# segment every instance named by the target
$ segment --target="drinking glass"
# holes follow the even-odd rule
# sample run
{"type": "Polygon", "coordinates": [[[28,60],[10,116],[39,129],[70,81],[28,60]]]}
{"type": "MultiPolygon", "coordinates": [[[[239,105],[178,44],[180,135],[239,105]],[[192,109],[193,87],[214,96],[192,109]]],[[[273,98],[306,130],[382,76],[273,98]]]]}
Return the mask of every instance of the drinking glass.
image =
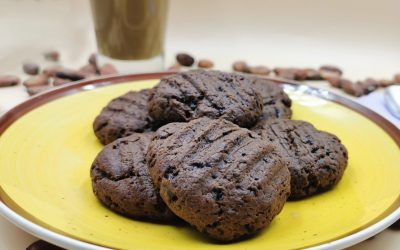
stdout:
{"type": "Polygon", "coordinates": [[[98,63],[101,65],[107,63],[113,64],[120,73],[136,73],[160,71],[164,69],[164,42],[167,10],[168,4],[168,0],[91,0],[91,4],[97,43],[98,51],[98,63]]]}

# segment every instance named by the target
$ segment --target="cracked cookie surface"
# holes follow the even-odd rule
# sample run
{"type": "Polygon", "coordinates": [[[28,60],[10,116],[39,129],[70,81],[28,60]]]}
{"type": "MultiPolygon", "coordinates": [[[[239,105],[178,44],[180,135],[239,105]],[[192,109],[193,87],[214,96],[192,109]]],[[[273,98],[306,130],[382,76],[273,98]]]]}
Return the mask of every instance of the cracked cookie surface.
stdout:
{"type": "Polygon", "coordinates": [[[291,107],[292,102],[288,95],[284,91],[280,85],[266,79],[255,77],[253,81],[252,80],[253,85],[257,92],[259,92],[262,97],[263,101],[263,110],[262,119],[285,118],[291,119],[292,113],[291,107]]]}
{"type": "Polygon", "coordinates": [[[261,139],[257,134],[223,119],[211,119],[203,117],[186,123],[171,123],[160,128],[155,134],[148,150],[147,157],[150,175],[154,183],[160,190],[161,197],[174,213],[195,227],[200,231],[216,239],[224,241],[231,241],[256,232],[267,226],[281,210],[290,192],[290,175],[285,162],[272,144],[261,139]]]}
{"type": "Polygon", "coordinates": [[[101,112],[96,118],[93,124],[93,131],[102,144],[107,144],[119,138],[128,136],[136,132],[138,133],[147,132],[152,130],[152,120],[148,114],[147,107],[147,101],[150,89],[146,89],[141,91],[135,92],[131,91],[114,99],[105,106],[101,112]]]}
{"type": "Polygon", "coordinates": [[[200,117],[221,118],[228,120],[242,127],[251,127],[257,122],[261,115],[263,107],[261,95],[252,87],[250,78],[241,74],[216,71],[194,70],[193,71],[183,72],[161,78],[160,82],[150,93],[148,106],[150,116],[161,125],[171,122],[186,122],[200,117]]]}
{"type": "Polygon", "coordinates": [[[346,168],[348,160],[348,154],[346,149],[338,137],[330,133],[318,130],[310,123],[303,121],[297,121],[285,119],[277,119],[273,120],[262,120],[252,129],[267,141],[275,143],[280,150],[287,156],[283,157],[288,160],[291,177],[291,192],[290,199],[301,199],[329,189],[339,182],[346,168]]]}
{"type": "Polygon", "coordinates": [[[154,186],[150,178],[146,163],[145,156],[152,134],[147,132],[146,134],[134,134],[128,137],[119,139],[108,145],[100,152],[94,161],[91,168],[91,175],[93,191],[100,201],[106,206],[114,211],[129,217],[157,221],[171,221],[176,219],[175,215],[171,212],[162,200],[154,186]]]}

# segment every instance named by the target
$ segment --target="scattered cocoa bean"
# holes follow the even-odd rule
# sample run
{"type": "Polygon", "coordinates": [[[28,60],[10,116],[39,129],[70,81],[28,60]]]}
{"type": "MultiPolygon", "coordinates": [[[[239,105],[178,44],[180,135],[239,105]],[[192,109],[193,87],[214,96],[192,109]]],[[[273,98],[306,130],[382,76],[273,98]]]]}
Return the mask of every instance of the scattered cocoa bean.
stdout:
{"type": "Polygon", "coordinates": [[[327,65],[325,65],[320,67],[319,72],[322,78],[326,80],[329,78],[339,78],[342,76],[343,72],[342,70],[335,66],[327,65]]]}
{"type": "Polygon", "coordinates": [[[37,240],[39,241],[36,241],[27,247],[26,250],[64,250],[64,249],[47,242],[42,240],[37,240]]]}
{"type": "Polygon", "coordinates": [[[276,68],[273,70],[276,76],[282,78],[289,80],[295,80],[295,71],[293,69],[289,68],[276,68]]]}
{"type": "Polygon", "coordinates": [[[67,79],[57,78],[59,77],[54,77],[52,82],[53,86],[59,86],[69,83],[71,83],[71,80],[67,79]]]}
{"type": "Polygon", "coordinates": [[[193,65],[195,60],[194,59],[192,56],[186,53],[179,53],[178,55],[177,53],[176,59],[177,61],[180,65],[189,67],[193,65]]]}
{"type": "Polygon", "coordinates": [[[29,78],[23,82],[23,85],[28,88],[30,87],[41,86],[45,86],[49,84],[49,78],[48,76],[44,74],[39,74],[41,75],[34,76],[30,78],[29,78]]]}
{"type": "Polygon", "coordinates": [[[343,74],[343,71],[339,68],[337,66],[329,65],[322,65],[319,70],[322,71],[326,71],[335,72],[341,75],[343,74]]]}
{"type": "Polygon", "coordinates": [[[293,68],[295,80],[302,81],[306,80],[307,78],[307,73],[305,69],[293,68]]]}
{"type": "Polygon", "coordinates": [[[26,74],[33,75],[37,75],[39,72],[39,65],[35,63],[27,62],[23,64],[23,70],[26,74]]]}
{"type": "Polygon", "coordinates": [[[246,72],[253,74],[262,75],[270,75],[268,74],[272,71],[267,67],[263,66],[249,66],[248,68],[247,66],[246,72]]]}
{"type": "Polygon", "coordinates": [[[56,73],[56,72],[61,71],[65,68],[61,67],[63,66],[58,65],[49,67],[43,69],[42,73],[50,77],[54,77],[56,73]]]}
{"type": "Polygon", "coordinates": [[[93,77],[97,75],[97,68],[92,64],[88,64],[83,66],[77,71],[80,73],[86,78],[93,77]]]}
{"type": "Polygon", "coordinates": [[[232,69],[237,72],[248,72],[248,66],[246,62],[242,61],[237,61],[232,64],[232,69]]]}
{"type": "Polygon", "coordinates": [[[20,81],[20,78],[16,76],[8,75],[0,75],[0,87],[5,87],[17,85],[20,81]]]}
{"type": "Polygon", "coordinates": [[[398,84],[400,84],[400,73],[396,74],[395,74],[394,78],[394,82],[398,84]]]}
{"type": "Polygon", "coordinates": [[[325,80],[329,82],[328,83],[333,87],[336,88],[341,88],[341,78],[337,77],[331,77],[333,78],[328,78],[325,80]]]}
{"type": "Polygon", "coordinates": [[[394,84],[395,84],[395,81],[386,79],[383,79],[379,80],[379,87],[385,88],[394,84]]]}
{"type": "Polygon", "coordinates": [[[371,86],[374,86],[376,88],[380,87],[380,81],[373,78],[366,78],[363,82],[363,84],[371,86]]]}
{"type": "Polygon", "coordinates": [[[367,86],[361,86],[363,87],[363,91],[364,95],[367,95],[375,91],[377,88],[370,85],[365,85],[367,86]]]}
{"type": "Polygon", "coordinates": [[[356,85],[360,86],[363,90],[364,95],[366,95],[376,90],[377,88],[376,82],[377,83],[374,79],[370,78],[369,78],[363,81],[358,81],[357,80],[356,85]]]}
{"type": "Polygon", "coordinates": [[[35,86],[27,87],[26,89],[28,94],[31,96],[35,95],[48,90],[52,88],[51,87],[47,85],[41,85],[43,86],[38,85],[40,86],[35,86]]]}
{"type": "Polygon", "coordinates": [[[45,52],[44,51],[43,55],[46,60],[51,61],[58,61],[60,56],[58,51],[52,50],[50,50],[45,52]]]}
{"type": "Polygon", "coordinates": [[[373,78],[367,78],[361,83],[364,85],[365,89],[365,94],[368,94],[374,91],[378,88],[382,86],[381,85],[380,81],[373,78]]]}
{"type": "Polygon", "coordinates": [[[400,230],[400,220],[398,220],[393,224],[389,227],[389,228],[393,230],[400,230]]]}
{"type": "Polygon", "coordinates": [[[358,83],[356,83],[356,84],[346,79],[341,79],[340,82],[341,87],[345,93],[346,93],[353,96],[359,97],[363,95],[364,95],[364,90],[363,86],[358,83]]]}
{"type": "Polygon", "coordinates": [[[344,78],[340,78],[339,80],[339,84],[340,88],[342,88],[354,85],[354,83],[353,82],[349,80],[344,78]]]}
{"type": "Polygon", "coordinates": [[[89,57],[88,59],[88,63],[96,67],[97,69],[97,55],[96,53],[92,53],[89,57]]]}
{"type": "Polygon", "coordinates": [[[327,80],[331,78],[339,78],[342,76],[336,72],[324,71],[320,71],[321,78],[325,80],[327,80]]]}
{"type": "Polygon", "coordinates": [[[342,88],[345,93],[358,97],[364,95],[368,94],[372,92],[378,88],[378,81],[374,79],[370,78],[368,78],[363,81],[358,81],[355,83],[347,79],[339,78],[328,78],[327,80],[332,87],[338,88],[342,88]]]}
{"type": "Polygon", "coordinates": [[[305,68],[307,69],[304,69],[304,71],[306,78],[305,80],[323,80],[323,79],[319,71],[314,69],[309,68],[305,68]]]}
{"type": "Polygon", "coordinates": [[[85,78],[85,76],[81,73],[79,71],[68,69],[63,69],[59,71],[56,71],[55,76],[59,78],[66,79],[68,79],[72,81],[77,81],[85,78]]]}
{"type": "Polygon", "coordinates": [[[179,72],[181,68],[181,65],[177,63],[175,64],[174,64],[167,68],[167,71],[175,72],[179,72]]]}
{"type": "Polygon", "coordinates": [[[198,67],[201,68],[212,68],[214,67],[214,63],[210,60],[206,59],[202,59],[198,61],[198,67]]]}
{"type": "Polygon", "coordinates": [[[105,64],[99,68],[99,71],[100,75],[107,75],[114,74],[118,74],[118,72],[116,68],[111,64],[105,64]]]}
{"type": "Polygon", "coordinates": [[[306,71],[302,69],[296,68],[275,68],[274,71],[275,75],[279,77],[290,80],[295,80],[302,81],[306,79],[307,78],[306,71]]]}

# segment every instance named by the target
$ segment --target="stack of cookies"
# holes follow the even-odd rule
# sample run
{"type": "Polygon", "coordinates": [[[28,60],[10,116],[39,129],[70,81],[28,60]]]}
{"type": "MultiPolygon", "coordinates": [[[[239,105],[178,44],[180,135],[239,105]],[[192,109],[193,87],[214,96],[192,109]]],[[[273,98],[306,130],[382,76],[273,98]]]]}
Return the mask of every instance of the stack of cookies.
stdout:
{"type": "Polygon", "coordinates": [[[287,200],[302,199],[332,188],[341,178],[347,164],[347,150],[335,135],[318,130],[308,122],[291,120],[291,101],[280,86],[265,79],[241,74],[216,71],[196,70],[163,77],[154,89],[128,93],[111,101],[99,114],[93,124],[94,131],[100,142],[106,145],[93,162],[91,170],[92,185],[95,194],[104,205],[117,212],[131,218],[169,223],[184,220],[201,232],[217,240],[226,241],[236,240],[255,233],[266,227],[281,210],[287,200]]]}

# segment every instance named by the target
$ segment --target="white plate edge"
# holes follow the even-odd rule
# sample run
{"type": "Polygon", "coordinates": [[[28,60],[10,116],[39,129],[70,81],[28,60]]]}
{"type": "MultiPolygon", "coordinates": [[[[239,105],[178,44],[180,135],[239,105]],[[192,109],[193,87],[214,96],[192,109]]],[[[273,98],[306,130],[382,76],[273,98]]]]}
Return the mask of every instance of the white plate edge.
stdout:
{"type": "MultiPolygon", "coordinates": [[[[110,248],[105,248],[68,237],[52,231],[38,225],[26,219],[12,210],[2,202],[0,202],[0,214],[12,223],[26,232],[51,243],[67,249],[86,250],[107,250],[110,248]]],[[[337,240],[319,245],[307,249],[311,250],[342,249],[354,245],[375,235],[387,228],[399,219],[400,219],[400,208],[397,208],[395,211],[376,223],[362,230],[350,235],[337,240]]]]}
{"type": "Polygon", "coordinates": [[[52,231],[36,224],[26,219],[12,210],[2,202],[0,200],[0,214],[9,221],[26,232],[31,234],[39,238],[47,241],[53,244],[67,249],[86,250],[107,250],[110,248],[105,248],[68,237],[52,231]]]}

